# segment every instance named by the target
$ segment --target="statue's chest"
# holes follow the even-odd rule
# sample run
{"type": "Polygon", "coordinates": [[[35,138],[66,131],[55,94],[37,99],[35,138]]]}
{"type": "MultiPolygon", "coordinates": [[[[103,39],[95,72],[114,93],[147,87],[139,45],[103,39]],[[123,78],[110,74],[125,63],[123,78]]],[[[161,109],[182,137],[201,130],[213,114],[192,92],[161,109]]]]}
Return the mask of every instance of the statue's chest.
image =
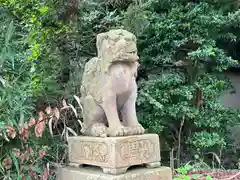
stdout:
{"type": "Polygon", "coordinates": [[[130,67],[126,66],[119,66],[117,70],[114,73],[112,77],[112,87],[114,91],[117,95],[121,96],[120,95],[126,96],[124,95],[127,94],[132,91],[130,90],[132,89],[135,82],[135,78],[133,73],[130,67]]]}
{"type": "Polygon", "coordinates": [[[131,71],[128,68],[124,69],[123,67],[122,71],[119,72],[119,77],[118,75],[117,81],[113,82],[115,83],[115,90],[117,98],[117,102],[118,108],[121,108],[129,98],[130,97],[132,93],[134,88],[136,88],[136,85],[135,78],[131,71]]]}
{"type": "Polygon", "coordinates": [[[117,101],[117,107],[119,111],[129,98],[131,96],[132,92],[128,91],[130,92],[127,92],[120,94],[117,95],[117,99],[116,103],[117,101]]]}
{"type": "Polygon", "coordinates": [[[112,66],[110,70],[110,74],[107,79],[107,85],[106,87],[110,88],[112,93],[116,94],[118,108],[122,106],[128,99],[132,93],[133,89],[136,88],[136,85],[134,73],[132,70],[132,68],[127,65],[123,64],[117,64],[113,66],[112,66]]]}

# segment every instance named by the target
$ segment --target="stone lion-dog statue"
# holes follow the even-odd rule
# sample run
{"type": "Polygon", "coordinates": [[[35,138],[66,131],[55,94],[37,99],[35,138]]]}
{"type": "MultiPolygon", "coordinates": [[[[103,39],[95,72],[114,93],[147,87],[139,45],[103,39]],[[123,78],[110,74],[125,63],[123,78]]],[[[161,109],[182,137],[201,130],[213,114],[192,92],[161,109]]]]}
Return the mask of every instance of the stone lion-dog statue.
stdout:
{"type": "Polygon", "coordinates": [[[137,54],[136,37],[131,33],[125,30],[117,29],[103,33],[97,34],[97,46],[98,56],[91,59],[86,63],[82,78],[81,93],[81,102],[83,110],[83,125],[81,132],[83,135],[100,137],[104,137],[111,136],[109,137],[144,134],[145,130],[137,119],[135,106],[137,95],[137,83],[136,85],[137,70],[139,66],[138,62],[139,58],[137,54]]]}

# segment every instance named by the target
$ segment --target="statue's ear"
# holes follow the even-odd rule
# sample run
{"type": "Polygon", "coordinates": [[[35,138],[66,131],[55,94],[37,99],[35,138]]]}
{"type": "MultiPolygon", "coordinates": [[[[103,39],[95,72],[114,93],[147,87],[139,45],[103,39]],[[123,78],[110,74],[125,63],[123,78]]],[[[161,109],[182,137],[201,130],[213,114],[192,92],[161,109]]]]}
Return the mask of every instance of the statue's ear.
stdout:
{"type": "Polygon", "coordinates": [[[107,34],[105,33],[101,33],[97,35],[97,40],[96,44],[98,53],[98,57],[101,53],[102,48],[101,50],[102,47],[102,44],[105,38],[106,39],[107,38],[107,34]]]}

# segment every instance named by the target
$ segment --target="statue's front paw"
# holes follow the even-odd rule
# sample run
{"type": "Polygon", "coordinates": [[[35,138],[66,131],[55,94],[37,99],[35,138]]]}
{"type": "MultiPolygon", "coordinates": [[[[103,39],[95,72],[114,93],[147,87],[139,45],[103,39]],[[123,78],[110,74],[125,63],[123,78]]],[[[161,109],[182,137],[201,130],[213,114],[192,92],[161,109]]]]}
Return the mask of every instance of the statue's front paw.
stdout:
{"type": "Polygon", "coordinates": [[[131,129],[131,134],[134,135],[144,134],[145,133],[145,129],[143,128],[141,124],[138,124],[130,127],[131,129]]]}
{"type": "Polygon", "coordinates": [[[123,136],[124,136],[129,134],[130,128],[122,126],[117,126],[119,127],[109,127],[108,130],[108,134],[107,132],[108,136],[112,137],[123,136]]]}
{"type": "Polygon", "coordinates": [[[103,123],[95,123],[97,124],[93,124],[91,128],[91,135],[97,137],[107,137],[107,132],[106,134],[107,128],[103,123]]]}

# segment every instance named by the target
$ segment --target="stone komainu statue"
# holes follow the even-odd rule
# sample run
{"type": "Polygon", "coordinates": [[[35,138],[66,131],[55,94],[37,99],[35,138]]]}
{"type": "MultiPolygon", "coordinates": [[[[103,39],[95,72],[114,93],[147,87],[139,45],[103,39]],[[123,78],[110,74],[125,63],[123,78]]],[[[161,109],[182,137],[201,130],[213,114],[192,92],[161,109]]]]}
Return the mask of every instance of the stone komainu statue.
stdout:
{"type": "Polygon", "coordinates": [[[138,62],[139,58],[137,54],[136,37],[131,33],[125,30],[118,29],[108,31],[108,32],[97,35],[97,43],[98,57],[95,57],[86,63],[82,79],[81,94],[81,101],[83,109],[83,126],[81,131],[83,135],[104,137],[109,136],[123,136],[128,135],[143,134],[145,130],[139,123],[136,115],[135,104],[137,96],[137,86],[136,82],[137,70],[139,63],[138,62]]]}

